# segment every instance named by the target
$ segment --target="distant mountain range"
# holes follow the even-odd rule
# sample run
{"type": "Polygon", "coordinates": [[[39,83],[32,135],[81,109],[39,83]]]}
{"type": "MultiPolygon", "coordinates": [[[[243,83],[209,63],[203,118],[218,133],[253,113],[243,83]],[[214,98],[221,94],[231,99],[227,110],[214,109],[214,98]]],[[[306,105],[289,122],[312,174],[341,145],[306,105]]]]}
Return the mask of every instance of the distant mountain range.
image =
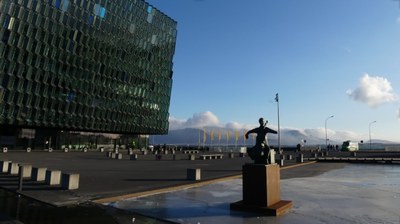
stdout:
{"type": "MultiPolygon", "coordinates": [[[[251,136],[244,142],[243,130],[231,130],[224,128],[219,129],[206,128],[206,137],[204,142],[204,129],[186,128],[187,129],[170,130],[167,135],[158,135],[150,137],[150,142],[153,144],[164,144],[187,145],[196,145],[200,144],[211,145],[211,144],[215,145],[221,144],[222,145],[234,145],[237,143],[239,145],[253,145],[254,141],[251,136]],[[228,141],[225,133],[229,132],[229,136],[228,141]],[[238,140],[236,141],[236,133],[238,133],[238,140]],[[214,137],[212,143],[211,140],[212,134],[214,137]],[[219,140],[218,133],[220,131],[220,138],[219,140]]],[[[283,129],[281,132],[281,145],[294,146],[298,144],[315,145],[325,145],[325,134],[321,132],[321,130],[306,131],[291,129],[283,129]]],[[[350,140],[357,141],[361,141],[357,139],[354,139],[341,133],[336,136],[332,136],[332,140],[329,141],[328,144],[341,145],[343,141],[350,140]]],[[[270,145],[278,145],[278,134],[268,134],[268,140],[270,145]]],[[[394,142],[384,140],[372,139],[373,143],[386,144],[399,144],[394,142]]],[[[364,144],[370,141],[364,140],[364,144]]]]}

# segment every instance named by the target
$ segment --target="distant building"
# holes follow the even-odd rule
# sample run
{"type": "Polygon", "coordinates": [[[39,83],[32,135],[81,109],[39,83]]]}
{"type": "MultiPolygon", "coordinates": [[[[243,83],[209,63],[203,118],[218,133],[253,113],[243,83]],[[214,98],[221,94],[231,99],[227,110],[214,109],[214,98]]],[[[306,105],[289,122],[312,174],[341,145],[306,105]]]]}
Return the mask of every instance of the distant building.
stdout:
{"type": "Polygon", "coordinates": [[[142,0],[111,1],[107,0],[9,0],[0,2],[0,135],[0,143],[2,147],[17,148],[54,148],[59,149],[68,145],[90,145],[97,148],[99,138],[106,142],[110,139],[117,139],[113,144],[129,144],[134,136],[167,133],[172,80],[173,57],[176,43],[177,25],[175,21],[142,0]]]}

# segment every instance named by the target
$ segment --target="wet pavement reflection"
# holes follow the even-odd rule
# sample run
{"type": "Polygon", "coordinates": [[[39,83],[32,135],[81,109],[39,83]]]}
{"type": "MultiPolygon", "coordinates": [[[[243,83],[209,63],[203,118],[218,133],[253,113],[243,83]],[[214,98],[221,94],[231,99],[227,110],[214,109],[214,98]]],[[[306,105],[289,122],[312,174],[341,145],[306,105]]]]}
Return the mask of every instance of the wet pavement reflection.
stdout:
{"type": "Polygon", "coordinates": [[[57,207],[50,205],[16,194],[12,192],[0,189],[0,223],[10,223],[39,224],[78,224],[82,223],[89,224],[93,223],[100,224],[114,224],[137,223],[156,224],[171,223],[160,220],[143,216],[135,213],[123,211],[109,207],[90,203],[80,204],[76,206],[64,207],[57,207]]]}
{"type": "Polygon", "coordinates": [[[229,204],[242,199],[242,184],[241,179],[230,180],[205,186],[151,196],[122,200],[109,204],[111,206],[129,211],[134,211],[144,214],[158,217],[181,223],[238,223],[242,224],[263,223],[362,223],[389,223],[400,224],[399,210],[400,206],[400,165],[356,164],[348,164],[342,168],[326,172],[317,176],[285,179],[281,181],[281,200],[292,200],[295,206],[287,213],[279,217],[265,217],[249,213],[230,211],[229,204]]]}

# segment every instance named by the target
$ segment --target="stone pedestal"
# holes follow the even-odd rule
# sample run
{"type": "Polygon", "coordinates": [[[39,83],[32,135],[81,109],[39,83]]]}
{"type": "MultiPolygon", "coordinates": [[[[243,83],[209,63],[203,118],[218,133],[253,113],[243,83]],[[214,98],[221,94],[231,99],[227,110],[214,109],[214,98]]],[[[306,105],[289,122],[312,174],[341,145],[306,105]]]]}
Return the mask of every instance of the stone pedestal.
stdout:
{"type": "Polygon", "coordinates": [[[267,215],[279,216],[288,210],[292,207],[292,201],[282,201],[280,197],[280,170],[279,165],[275,164],[270,165],[256,164],[245,164],[243,167],[243,200],[231,204],[230,207],[233,210],[240,210],[260,213],[267,215]]]}

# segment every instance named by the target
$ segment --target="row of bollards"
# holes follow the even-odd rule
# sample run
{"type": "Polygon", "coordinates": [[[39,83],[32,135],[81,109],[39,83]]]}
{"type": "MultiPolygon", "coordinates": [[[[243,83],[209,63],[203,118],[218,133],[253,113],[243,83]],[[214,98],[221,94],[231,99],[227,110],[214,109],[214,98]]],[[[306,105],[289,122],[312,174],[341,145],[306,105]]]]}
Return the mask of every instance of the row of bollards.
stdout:
{"type": "Polygon", "coordinates": [[[0,161],[1,172],[4,173],[15,176],[18,175],[19,179],[18,180],[18,190],[22,192],[24,180],[29,180],[37,182],[43,182],[51,186],[57,185],[61,185],[62,189],[70,190],[74,190],[79,188],[79,173],[65,173],[58,170],[49,170],[43,167],[34,167],[30,164],[21,164],[10,161],[0,161]]]}

